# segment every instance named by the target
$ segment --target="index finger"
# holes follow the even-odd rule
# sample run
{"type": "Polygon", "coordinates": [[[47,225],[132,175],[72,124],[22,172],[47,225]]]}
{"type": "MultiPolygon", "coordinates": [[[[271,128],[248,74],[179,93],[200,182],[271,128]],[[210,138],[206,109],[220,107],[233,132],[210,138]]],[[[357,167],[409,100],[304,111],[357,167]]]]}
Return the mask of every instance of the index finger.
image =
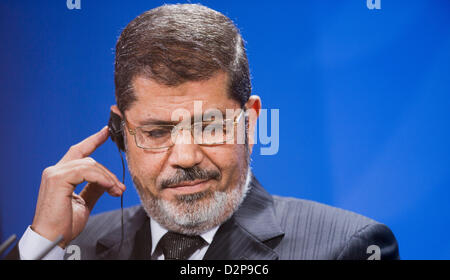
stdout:
{"type": "Polygon", "coordinates": [[[79,159],[86,157],[90,155],[100,146],[108,139],[109,133],[108,126],[104,126],[101,130],[85,139],[77,144],[72,146],[64,156],[58,163],[58,164],[67,162],[72,160],[79,159]]]}

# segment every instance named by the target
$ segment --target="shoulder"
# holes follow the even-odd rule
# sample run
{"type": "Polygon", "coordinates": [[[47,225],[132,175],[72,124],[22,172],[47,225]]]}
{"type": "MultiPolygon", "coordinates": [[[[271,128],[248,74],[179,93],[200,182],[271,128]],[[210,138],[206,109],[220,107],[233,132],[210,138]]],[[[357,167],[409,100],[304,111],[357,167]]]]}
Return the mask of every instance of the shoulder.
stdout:
{"type": "Polygon", "coordinates": [[[366,259],[371,256],[366,252],[370,251],[369,246],[374,245],[381,249],[384,249],[383,254],[384,259],[391,258],[398,258],[398,248],[396,240],[390,229],[385,225],[374,220],[359,214],[339,208],[308,200],[287,197],[275,196],[273,196],[275,214],[285,234],[283,241],[280,245],[280,255],[288,258],[305,259],[344,259],[348,258],[353,259],[366,259]]]}
{"type": "Polygon", "coordinates": [[[378,223],[374,220],[351,211],[346,210],[321,203],[309,200],[273,195],[274,206],[277,216],[283,221],[287,223],[291,220],[301,219],[308,220],[309,222],[314,224],[319,223],[332,223],[336,225],[346,225],[346,227],[360,227],[369,224],[378,223]]]}

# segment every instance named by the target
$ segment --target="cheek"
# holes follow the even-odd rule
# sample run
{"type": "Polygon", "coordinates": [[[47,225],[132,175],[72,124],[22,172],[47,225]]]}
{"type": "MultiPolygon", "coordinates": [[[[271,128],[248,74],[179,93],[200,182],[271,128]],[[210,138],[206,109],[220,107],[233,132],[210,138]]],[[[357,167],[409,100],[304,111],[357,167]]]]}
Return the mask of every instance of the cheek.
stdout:
{"type": "Polygon", "coordinates": [[[161,154],[155,153],[150,153],[141,149],[137,150],[130,147],[127,154],[127,159],[131,175],[135,177],[140,181],[141,185],[147,188],[154,189],[156,185],[156,180],[161,172],[163,157],[161,154]]]}
{"type": "Polygon", "coordinates": [[[225,184],[224,188],[231,183],[239,179],[239,175],[244,171],[246,163],[245,162],[245,149],[244,145],[225,145],[218,147],[205,147],[205,153],[215,166],[219,169],[222,174],[222,183],[225,184]]]}

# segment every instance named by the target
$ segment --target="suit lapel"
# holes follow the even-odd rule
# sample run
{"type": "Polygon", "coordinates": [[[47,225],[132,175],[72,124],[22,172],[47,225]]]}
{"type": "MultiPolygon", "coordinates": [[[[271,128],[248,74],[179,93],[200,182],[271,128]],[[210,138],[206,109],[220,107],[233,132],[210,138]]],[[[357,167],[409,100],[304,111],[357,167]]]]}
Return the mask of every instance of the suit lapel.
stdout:
{"type": "Polygon", "coordinates": [[[139,260],[147,260],[151,259],[151,254],[152,242],[150,224],[150,220],[151,219],[147,218],[144,223],[144,224],[137,232],[135,237],[134,246],[133,250],[131,254],[130,259],[139,260]]]}
{"type": "Polygon", "coordinates": [[[150,259],[151,249],[152,244],[151,244],[150,221],[147,215],[141,206],[132,217],[124,217],[125,222],[124,225],[124,239],[121,245],[121,228],[120,226],[113,231],[109,232],[98,240],[96,248],[96,254],[98,259],[150,259]]]}
{"type": "Polygon", "coordinates": [[[278,259],[277,253],[273,250],[283,238],[284,234],[276,220],[273,205],[273,199],[261,186],[252,174],[251,188],[244,201],[240,207],[227,222],[221,225],[205,255],[204,259],[248,259],[267,260],[278,259]]]}

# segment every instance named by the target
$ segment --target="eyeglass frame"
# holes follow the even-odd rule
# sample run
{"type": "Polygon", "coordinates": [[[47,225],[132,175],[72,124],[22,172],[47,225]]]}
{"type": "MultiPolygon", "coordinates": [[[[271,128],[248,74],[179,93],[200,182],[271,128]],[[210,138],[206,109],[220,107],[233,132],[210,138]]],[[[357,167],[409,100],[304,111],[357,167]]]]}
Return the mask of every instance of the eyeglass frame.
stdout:
{"type": "MultiPolygon", "coordinates": [[[[124,117],[123,121],[121,123],[122,128],[123,128],[127,127],[128,132],[134,137],[135,143],[137,147],[142,149],[145,150],[159,150],[168,149],[174,146],[175,145],[174,141],[170,141],[173,143],[170,146],[154,148],[145,148],[138,145],[136,133],[138,129],[149,126],[150,125],[136,126],[135,126],[133,130],[130,126],[130,122],[124,117]]],[[[241,110],[240,114],[234,118],[233,125],[233,130],[240,121],[243,115],[245,115],[246,110],[241,110]]],[[[178,126],[182,123],[181,122],[175,125],[173,124],[161,125],[155,125],[158,126],[164,126],[173,127],[170,134],[174,133],[175,128],[177,130],[185,128],[186,127],[180,127],[178,126]]],[[[195,122],[190,124],[190,129],[191,135],[195,140],[194,131],[194,126],[200,122],[195,123],[195,122]]],[[[221,143],[206,144],[202,143],[196,143],[199,145],[209,146],[216,145],[221,145],[226,144],[228,140],[225,141],[221,143]]],[[[223,122],[231,120],[232,119],[224,119],[223,122]]]]}

